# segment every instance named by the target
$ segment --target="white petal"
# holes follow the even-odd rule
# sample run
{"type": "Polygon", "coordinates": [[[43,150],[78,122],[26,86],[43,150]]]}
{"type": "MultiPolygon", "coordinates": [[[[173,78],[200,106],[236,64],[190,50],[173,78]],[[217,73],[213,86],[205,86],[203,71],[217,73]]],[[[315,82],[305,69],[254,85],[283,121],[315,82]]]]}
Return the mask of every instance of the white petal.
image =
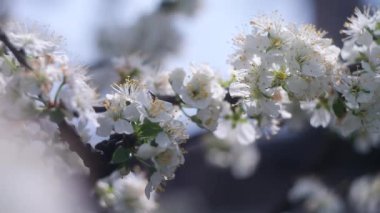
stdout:
{"type": "Polygon", "coordinates": [[[218,109],[211,106],[205,109],[198,110],[197,115],[197,116],[202,122],[203,127],[207,128],[208,130],[213,131],[215,130],[218,124],[219,112],[219,110],[218,109]]]}
{"type": "Polygon", "coordinates": [[[256,130],[252,125],[252,124],[247,122],[242,124],[237,127],[238,129],[238,133],[237,138],[239,143],[243,145],[246,145],[254,142],[257,136],[256,134],[256,130]]]}
{"type": "Polygon", "coordinates": [[[315,110],[312,117],[311,118],[310,122],[311,126],[316,127],[323,126],[321,127],[326,128],[328,125],[330,121],[331,117],[330,113],[325,109],[321,108],[315,110]]]}
{"type": "Polygon", "coordinates": [[[232,125],[230,121],[228,121],[222,120],[218,125],[216,129],[213,133],[216,137],[222,139],[226,139],[228,136],[230,130],[231,132],[231,125],[232,125]]]}
{"type": "Polygon", "coordinates": [[[317,77],[322,76],[324,72],[325,74],[325,69],[322,63],[317,60],[313,60],[313,59],[306,62],[302,65],[302,74],[307,75],[305,76],[317,77]]]}
{"type": "Polygon", "coordinates": [[[164,148],[168,147],[171,143],[171,142],[167,134],[163,132],[160,132],[156,137],[155,141],[159,146],[160,147],[164,148]]]}
{"type": "Polygon", "coordinates": [[[182,95],[181,96],[182,100],[188,105],[195,108],[202,109],[206,108],[210,103],[212,99],[211,100],[211,96],[208,97],[203,99],[197,100],[193,100],[193,99],[189,97],[188,93],[187,92],[182,95]]]}
{"type": "Polygon", "coordinates": [[[123,117],[128,120],[133,121],[137,121],[140,117],[140,113],[137,108],[136,104],[131,104],[127,106],[126,107],[123,112],[123,117]]]}
{"type": "Polygon", "coordinates": [[[308,83],[303,79],[299,77],[295,76],[294,77],[290,77],[288,81],[287,80],[287,85],[289,90],[294,93],[294,95],[298,98],[303,98],[303,96],[307,93],[308,89],[308,83]]]}
{"type": "Polygon", "coordinates": [[[246,84],[242,83],[235,82],[231,84],[229,88],[229,92],[232,97],[249,97],[250,95],[250,86],[246,84]]]}
{"type": "Polygon", "coordinates": [[[232,174],[233,174],[235,178],[240,178],[238,179],[247,178],[253,174],[259,161],[259,154],[256,148],[252,148],[251,146],[242,146],[235,150],[234,151],[234,158],[232,162],[231,168],[232,174]]]}
{"type": "Polygon", "coordinates": [[[152,146],[148,144],[142,144],[138,149],[136,156],[141,158],[145,160],[149,159],[153,157],[157,154],[157,148],[152,146]]]}
{"type": "Polygon", "coordinates": [[[317,104],[317,101],[313,100],[314,101],[300,101],[300,108],[304,110],[308,110],[311,111],[315,109],[317,104]]]}
{"type": "Polygon", "coordinates": [[[276,104],[275,102],[271,101],[270,101],[265,100],[260,102],[261,111],[270,116],[276,118],[274,117],[278,117],[280,109],[280,105],[276,104]]]}
{"type": "Polygon", "coordinates": [[[132,134],[134,131],[132,126],[131,123],[125,120],[120,119],[118,120],[114,123],[115,132],[116,131],[118,133],[132,134]]]}
{"type": "Polygon", "coordinates": [[[150,180],[145,189],[145,193],[148,199],[150,198],[150,193],[156,189],[163,180],[164,179],[160,173],[156,172],[150,177],[150,180]]]}
{"type": "Polygon", "coordinates": [[[114,121],[111,118],[107,117],[100,117],[102,118],[98,118],[99,127],[97,128],[96,133],[97,135],[105,137],[109,136],[113,128],[114,121]]]}
{"type": "Polygon", "coordinates": [[[185,71],[183,69],[179,69],[179,68],[171,72],[169,77],[169,81],[172,86],[173,89],[176,93],[180,93],[181,89],[182,85],[183,87],[183,82],[186,75],[185,71]]]}

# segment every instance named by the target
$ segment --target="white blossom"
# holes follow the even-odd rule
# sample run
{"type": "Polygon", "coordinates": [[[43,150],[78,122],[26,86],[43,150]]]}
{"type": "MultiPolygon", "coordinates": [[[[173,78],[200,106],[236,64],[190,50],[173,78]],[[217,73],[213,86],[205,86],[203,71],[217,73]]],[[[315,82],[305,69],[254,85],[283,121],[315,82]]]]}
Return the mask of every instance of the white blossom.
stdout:
{"type": "Polygon", "coordinates": [[[188,138],[189,140],[189,135],[188,135],[186,127],[183,122],[173,119],[167,122],[161,123],[161,127],[162,127],[164,131],[172,141],[178,144],[184,143],[188,138]]]}
{"type": "Polygon", "coordinates": [[[341,70],[334,81],[334,88],[343,98],[345,111],[345,115],[337,120],[336,126],[342,135],[347,136],[354,136],[355,140],[355,147],[361,152],[369,150],[371,146],[377,146],[380,138],[379,131],[380,118],[379,113],[380,105],[378,100],[380,96],[379,84],[380,62],[378,58],[380,47],[378,42],[379,32],[380,15],[378,11],[372,11],[366,8],[363,12],[356,8],[354,16],[345,24],[346,29],[341,31],[347,35],[344,41],[344,45],[341,54],[345,64],[348,68],[341,70]]]}
{"type": "Polygon", "coordinates": [[[107,99],[106,104],[107,111],[101,116],[97,119],[99,124],[96,132],[99,136],[103,136],[105,137],[110,135],[113,130],[118,133],[132,134],[134,131],[132,126],[131,121],[134,117],[139,117],[140,114],[136,115],[134,110],[135,106],[133,104],[127,105],[126,101],[122,95],[118,93],[112,94],[107,95],[107,99]],[[134,114],[129,114],[130,111],[134,114]]]}
{"type": "Polygon", "coordinates": [[[196,116],[201,122],[201,126],[211,131],[213,131],[217,129],[219,117],[222,110],[222,102],[214,101],[207,107],[207,108],[198,110],[196,116]]]}
{"type": "Polygon", "coordinates": [[[253,119],[249,119],[243,112],[238,112],[242,114],[234,114],[226,103],[223,107],[223,111],[218,122],[218,125],[216,129],[213,133],[216,137],[223,140],[234,141],[241,144],[246,145],[255,142],[257,138],[259,138],[261,134],[257,126],[257,121],[253,119]]]}
{"type": "Polygon", "coordinates": [[[121,176],[119,172],[117,171],[108,177],[100,180],[96,184],[96,191],[99,197],[99,201],[101,206],[107,208],[112,212],[119,213],[126,212],[145,213],[153,211],[157,206],[154,194],[151,195],[150,200],[146,197],[144,192],[147,181],[141,174],[136,174],[132,172],[125,176],[121,176]]]}
{"type": "Polygon", "coordinates": [[[22,48],[27,55],[34,56],[41,56],[45,54],[54,52],[58,51],[61,38],[60,38],[53,34],[48,32],[46,28],[39,26],[35,24],[29,27],[25,25],[17,23],[9,23],[6,27],[7,30],[9,30],[8,36],[10,41],[18,48],[22,48]]]}
{"type": "Polygon", "coordinates": [[[223,88],[220,86],[214,73],[209,66],[205,65],[201,65],[197,66],[192,66],[191,69],[192,72],[191,75],[186,75],[185,71],[181,69],[177,69],[172,72],[169,77],[170,82],[174,91],[180,96],[184,103],[192,107],[200,109],[204,109],[209,106],[209,105],[213,99],[219,99],[223,98],[223,88]]]}
{"type": "Polygon", "coordinates": [[[316,213],[333,212],[335,213],[344,212],[344,204],[340,197],[324,185],[319,181],[315,179],[311,178],[300,178],[295,184],[288,194],[288,198],[290,201],[295,203],[301,201],[304,208],[304,211],[309,212],[316,213]]]}
{"type": "Polygon", "coordinates": [[[374,83],[374,76],[371,74],[363,74],[359,76],[347,75],[349,76],[342,76],[341,81],[337,83],[336,88],[338,92],[342,93],[346,101],[347,106],[353,109],[359,108],[359,104],[363,103],[367,103],[371,102],[374,92],[377,86],[375,81],[374,83]]]}
{"type": "Polygon", "coordinates": [[[371,176],[367,175],[359,178],[353,181],[350,188],[349,194],[349,198],[350,204],[354,207],[357,212],[368,213],[374,213],[379,211],[380,205],[380,180],[379,175],[371,176]]]}
{"type": "Polygon", "coordinates": [[[145,93],[140,95],[137,100],[139,103],[138,109],[141,113],[143,116],[147,118],[153,122],[163,122],[168,121],[172,119],[172,115],[173,107],[171,103],[164,101],[158,99],[150,94],[145,93]]]}
{"type": "Polygon", "coordinates": [[[147,197],[149,198],[152,191],[156,190],[163,181],[173,179],[175,170],[184,163],[184,159],[183,154],[178,144],[173,141],[166,133],[160,132],[155,139],[156,146],[148,144],[144,144],[140,146],[136,154],[136,156],[141,158],[145,160],[151,159],[154,164],[155,172],[150,176],[149,183],[146,187],[145,192],[147,197]]]}
{"type": "Polygon", "coordinates": [[[223,168],[230,168],[231,172],[234,177],[238,179],[242,179],[250,177],[254,172],[259,162],[260,157],[259,153],[257,149],[254,145],[250,144],[246,144],[236,143],[236,141],[228,140],[221,140],[209,139],[207,144],[207,148],[206,159],[210,164],[223,168]]]}
{"type": "Polygon", "coordinates": [[[314,127],[318,127],[321,126],[325,129],[329,124],[331,120],[331,115],[329,111],[326,107],[323,102],[325,100],[312,100],[314,101],[305,102],[301,102],[300,105],[301,109],[306,110],[312,113],[312,115],[310,119],[310,125],[314,127]]]}
{"type": "Polygon", "coordinates": [[[112,63],[116,72],[117,77],[113,78],[113,82],[117,81],[122,82],[126,79],[131,78],[138,81],[148,89],[151,93],[158,95],[174,95],[174,92],[169,82],[169,78],[170,72],[160,70],[157,68],[147,63],[143,56],[139,55],[131,55],[127,57],[121,57],[113,58],[112,63]]]}

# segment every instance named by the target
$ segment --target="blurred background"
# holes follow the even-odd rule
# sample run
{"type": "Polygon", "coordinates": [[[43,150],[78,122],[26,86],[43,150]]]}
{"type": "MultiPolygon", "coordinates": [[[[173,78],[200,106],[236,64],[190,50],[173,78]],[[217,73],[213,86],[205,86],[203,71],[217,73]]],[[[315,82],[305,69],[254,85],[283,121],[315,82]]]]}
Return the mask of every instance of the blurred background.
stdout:
{"type": "MultiPolygon", "coordinates": [[[[144,57],[144,62],[159,70],[170,70],[177,67],[187,67],[192,63],[207,63],[224,77],[228,77],[230,69],[227,62],[229,56],[233,51],[232,39],[241,32],[249,32],[249,22],[254,16],[278,12],[285,20],[299,24],[312,23],[319,28],[328,32],[327,36],[333,38],[336,45],[341,46],[341,36],[339,32],[347,17],[351,16],[355,7],[363,8],[364,5],[378,6],[379,2],[375,0],[238,0],[231,1],[211,0],[70,0],[63,1],[54,0],[2,0],[0,9],[1,17],[29,24],[37,23],[47,26],[48,31],[63,37],[63,46],[74,63],[83,64],[89,67],[95,85],[99,86],[99,91],[108,90],[106,80],[113,81],[109,71],[112,66],[112,57],[138,54],[144,57]]],[[[343,197],[347,196],[347,185],[357,177],[367,174],[374,174],[379,171],[380,159],[380,151],[375,149],[365,155],[357,153],[350,144],[325,130],[306,128],[302,132],[285,130],[270,141],[258,141],[257,145],[260,155],[260,160],[253,175],[242,180],[234,179],[229,170],[213,167],[206,161],[202,141],[205,134],[192,128],[193,136],[189,142],[189,152],[186,156],[186,164],[178,170],[176,178],[167,185],[166,192],[159,195],[160,206],[158,212],[289,212],[308,212],[302,207],[289,203],[287,195],[297,179],[303,176],[317,177],[343,197]]]]}
{"type": "MultiPolygon", "coordinates": [[[[110,1],[98,0],[83,0],[79,1],[73,0],[62,1],[32,0],[14,0],[8,1],[10,17],[25,22],[36,22],[48,26],[51,30],[65,39],[66,49],[73,54],[82,62],[90,64],[104,56],[104,40],[106,36],[114,33],[115,39],[132,39],[127,37],[137,37],[130,32],[120,29],[127,29],[137,23],[141,25],[150,24],[146,22],[161,22],[163,27],[151,23],[150,35],[143,35],[146,41],[162,36],[167,34],[168,43],[174,46],[164,46],[173,53],[167,62],[167,67],[188,66],[190,62],[205,62],[222,71],[227,69],[226,60],[228,55],[232,53],[232,38],[240,32],[249,30],[248,25],[249,21],[253,16],[278,11],[286,20],[298,23],[313,23],[316,19],[315,2],[310,0],[269,1],[251,0],[222,1],[214,0],[189,0],[182,8],[175,11],[160,11],[170,17],[159,17],[157,9],[161,4],[162,0],[114,0],[110,1]],[[157,18],[154,20],[148,20],[153,16],[157,18]],[[162,22],[173,26],[166,26],[162,22]],[[118,28],[121,34],[117,33],[118,28]]],[[[166,2],[173,2],[173,0],[167,0],[166,2]]]]}

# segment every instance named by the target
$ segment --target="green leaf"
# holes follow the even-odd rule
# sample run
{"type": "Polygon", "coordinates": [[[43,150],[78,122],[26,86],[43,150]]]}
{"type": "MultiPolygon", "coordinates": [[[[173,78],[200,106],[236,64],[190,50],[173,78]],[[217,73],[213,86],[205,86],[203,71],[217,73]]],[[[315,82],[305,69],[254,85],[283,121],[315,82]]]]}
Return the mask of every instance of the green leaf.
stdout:
{"type": "Polygon", "coordinates": [[[202,120],[195,115],[194,115],[190,117],[192,121],[198,125],[202,125],[202,120]]]}
{"type": "Polygon", "coordinates": [[[347,111],[344,101],[345,100],[341,97],[337,97],[339,98],[335,99],[332,108],[333,106],[333,110],[336,116],[341,119],[342,118],[346,115],[347,111]]]}
{"type": "Polygon", "coordinates": [[[119,72],[119,76],[121,80],[120,81],[121,84],[125,83],[128,79],[135,79],[139,77],[141,72],[139,69],[136,68],[132,68],[134,69],[128,70],[125,72],[119,72]]]}
{"type": "Polygon", "coordinates": [[[161,133],[162,129],[158,123],[154,123],[146,119],[142,125],[139,127],[141,127],[141,131],[143,135],[148,136],[156,136],[160,131],[161,133]]]}
{"type": "Polygon", "coordinates": [[[236,81],[236,76],[234,75],[232,75],[231,79],[225,81],[221,80],[220,79],[219,83],[223,88],[229,88],[230,85],[235,81],[236,81]]]}
{"type": "Polygon", "coordinates": [[[154,123],[147,119],[146,118],[142,124],[136,124],[134,125],[134,129],[137,135],[137,137],[140,143],[147,143],[152,141],[156,138],[157,134],[161,132],[162,130],[161,126],[157,123],[154,123]]]}
{"type": "Polygon", "coordinates": [[[118,147],[113,154],[111,163],[116,164],[124,163],[129,161],[132,157],[132,154],[130,150],[126,148],[122,147],[118,147]]]}

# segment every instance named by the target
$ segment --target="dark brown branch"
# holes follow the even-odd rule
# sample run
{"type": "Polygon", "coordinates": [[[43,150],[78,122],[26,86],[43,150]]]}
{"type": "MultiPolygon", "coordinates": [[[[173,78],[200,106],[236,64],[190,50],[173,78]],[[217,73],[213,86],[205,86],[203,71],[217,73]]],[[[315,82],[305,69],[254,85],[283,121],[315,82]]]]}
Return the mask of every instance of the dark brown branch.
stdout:
{"type": "Polygon", "coordinates": [[[5,33],[1,28],[0,30],[0,41],[2,41],[7,48],[11,51],[19,63],[25,67],[30,70],[32,70],[32,69],[27,62],[25,53],[23,49],[17,49],[9,40],[9,39],[5,33]]]}
{"type": "Polygon", "coordinates": [[[180,105],[182,103],[181,99],[177,96],[158,96],[160,95],[156,96],[159,100],[161,100],[172,103],[174,105],[180,105]]]}
{"type": "Polygon", "coordinates": [[[94,111],[97,113],[102,113],[107,111],[107,109],[103,106],[93,106],[94,111]]]}
{"type": "Polygon", "coordinates": [[[361,63],[354,63],[356,64],[352,64],[347,66],[350,72],[352,73],[358,71],[363,70],[363,68],[361,63]]]}
{"type": "Polygon", "coordinates": [[[90,179],[93,183],[100,178],[104,177],[110,174],[115,168],[115,166],[109,163],[109,159],[100,152],[95,150],[88,144],[83,143],[80,137],[72,126],[63,121],[58,124],[61,138],[69,145],[70,150],[78,154],[83,161],[84,165],[89,168],[90,172],[90,179]]]}
{"type": "MultiPolygon", "coordinates": [[[[158,99],[172,103],[174,105],[181,105],[179,104],[183,103],[181,99],[177,96],[156,96],[158,99]]],[[[240,98],[236,98],[232,97],[231,96],[227,88],[227,92],[224,98],[224,102],[225,101],[233,105],[234,104],[238,103],[239,99],[240,98]]]]}
{"type": "MultiPolygon", "coordinates": [[[[180,105],[182,102],[181,101],[178,97],[174,96],[158,96],[154,95],[154,97],[156,97],[160,100],[166,101],[171,103],[175,105],[180,105]]],[[[102,113],[107,111],[106,107],[102,106],[93,106],[94,111],[97,113],[102,113]]]]}
{"type": "MultiPolygon", "coordinates": [[[[162,100],[173,104],[174,105],[179,105],[184,102],[180,101],[182,100],[177,96],[161,96],[153,95],[156,97],[160,100],[162,100]]],[[[232,96],[227,92],[225,97],[224,100],[229,103],[233,105],[239,102],[239,98],[230,97],[232,96]]],[[[101,106],[93,106],[94,111],[97,113],[102,113],[107,111],[107,109],[105,107],[101,106]]]]}
{"type": "Polygon", "coordinates": [[[224,102],[225,101],[231,104],[232,105],[237,104],[239,102],[240,98],[234,97],[231,96],[229,92],[227,92],[224,98],[224,102]]]}

